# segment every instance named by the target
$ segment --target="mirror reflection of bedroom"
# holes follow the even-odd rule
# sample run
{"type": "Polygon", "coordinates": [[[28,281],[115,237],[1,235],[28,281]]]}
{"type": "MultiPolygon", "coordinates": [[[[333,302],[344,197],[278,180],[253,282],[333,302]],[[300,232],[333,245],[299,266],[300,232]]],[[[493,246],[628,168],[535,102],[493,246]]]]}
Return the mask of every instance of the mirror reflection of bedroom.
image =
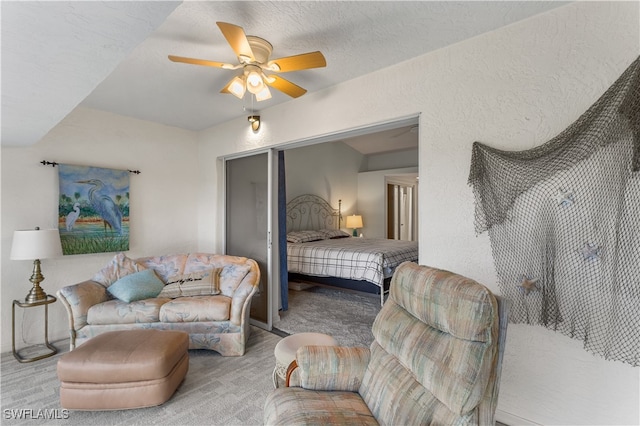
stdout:
{"type": "MultiPolygon", "coordinates": [[[[342,325],[370,330],[372,320],[386,298],[391,277],[396,266],[405,261],[418,261],[418,126],[416,122],[400,127],[284,150],[286,207],[288,290],[283,292],[280,308],[280,321],[273,324],[275,328],[289,333],[315,331],[336,334],[342,325]],[[318,322],[333,323],[335,330],[321,328],[318,322]]],[[[347,341],[346,344],[368,344],[368,341],[347,341]]]]}

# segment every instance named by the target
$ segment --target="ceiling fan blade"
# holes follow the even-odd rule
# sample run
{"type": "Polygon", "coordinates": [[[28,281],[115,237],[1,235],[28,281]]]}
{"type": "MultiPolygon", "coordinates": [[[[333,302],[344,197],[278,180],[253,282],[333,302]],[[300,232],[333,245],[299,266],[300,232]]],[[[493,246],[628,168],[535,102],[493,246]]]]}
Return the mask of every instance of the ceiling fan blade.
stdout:
{"type": "Polygon", "coordinates": [[[266,83],[270,86],[294,98],[300,97],[305,94],[307,90],[281,77],[273,75],[265,79],[266,83]]]}
{"type": "Polygon", "coordinates": [[[220,93],[228,94],[232,94],[229,89],[232,83],[233,83],[233,79],[232,79],[221,89],[220,93]]]}
{"type": "Polygon", "coordinates": [[[228,68],[229,66],[233,67],[233,65],[215,61],[211,61],[207,60],[190,58],[171,55],[167,56],[171,61],[176,62],[180,62],[190,64],[209,66],[213,67],[222,68],[228,68]]]}
{"type": "Polygon", "coordinates": [[[268,69],[279,72],[287,72],[314,68],[325,67],[326,65],[326,60],[322,53],[318,51],[307,53],[272,60],[268,62],[268,69]]]}
{"type": "Polygon", "coordinates": [[[248,58],[252,61],[256,61],[254,55],[243,28],[229,23],[221,22],[216,22],[231,47],[239,58],[244,57],[248,58]]]}

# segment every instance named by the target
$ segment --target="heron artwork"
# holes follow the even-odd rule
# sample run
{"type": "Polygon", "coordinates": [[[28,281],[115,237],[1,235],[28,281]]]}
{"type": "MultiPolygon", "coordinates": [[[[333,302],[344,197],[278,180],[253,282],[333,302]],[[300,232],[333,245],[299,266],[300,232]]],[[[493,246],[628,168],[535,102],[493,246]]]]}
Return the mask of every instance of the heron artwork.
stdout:
{"type": "Polygon", "coordinates": [[[73,209],[66,217],[65,223],[67,231],[71,231],[76,221],[79,217],[80,214],[79,203],[75,203],[73,206],[73,209]]]}
{"type": "Polygon", "coordinates": [[[89,201],[93,209],[103,220],[105,233],[108,225],[111,230],[116,232],[118,235],[122,235],[122,212],[116,203],[108,196],[100,193],[104,186],[103,181],[96,179],[91,179],[87,180],[77,181],[77,183],[92,185],[88,194],[89,201]]]}

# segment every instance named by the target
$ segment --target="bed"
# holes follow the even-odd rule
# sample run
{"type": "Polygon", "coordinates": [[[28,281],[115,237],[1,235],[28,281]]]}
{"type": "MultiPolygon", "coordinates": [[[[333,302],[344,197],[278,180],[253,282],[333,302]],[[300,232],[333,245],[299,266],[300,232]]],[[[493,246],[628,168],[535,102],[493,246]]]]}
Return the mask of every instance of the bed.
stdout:
{"type": "Polygon", "coordinates": [[[287,204],[287,263],[290,281],[298,281],[326,285],[379,294],[382,305],[389,286],[390,279],[397,266],[404,261],[418,262],[418,242],[383,239],[357,238],[339,229],[342,218],[340,201],[337,209],[333,208],[326,200],[314,195],[306,194],[295,198],[287,204]]]}

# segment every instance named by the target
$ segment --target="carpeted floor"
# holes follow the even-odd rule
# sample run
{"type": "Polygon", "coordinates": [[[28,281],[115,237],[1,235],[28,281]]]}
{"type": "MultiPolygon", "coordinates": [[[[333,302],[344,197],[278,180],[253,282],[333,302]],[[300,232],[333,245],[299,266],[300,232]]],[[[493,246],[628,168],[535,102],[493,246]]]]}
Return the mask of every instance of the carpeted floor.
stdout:
{"type": "Polygon", "coordinates": [[[281,335],[310,331],[326,333],[334,336],[340,345],[368,347],[373,339],[371,325],[380,308],[378,296],[313,286],[310,290],[289,292],[290,310],[281,313],[281,321],[273,325],[276,329],[273,334],[253,326],[245,357],[223,357],[213,351],[190,350],[189,371],[184,381],[170,400],[161,406],[141,409],[103,412],[63,411],[59,404],[59,384],[56,372],[56,363],[60,356],[68,350],[68,341],[55,342],[61,353],[37,362],[21,364],[14,359],[11,353],[3,353],[0,364],[2,425],[148,425],[152,424],[173,425],[261,425],[264,400],[273,389],[272,373],[275,362],[273,351],[281,335]]]}
{"type": "Polygon", "coordinates": [[[331,335],[343,346],[362,346],[369,347],[373,339],[371,328],[374,320],[380,309],[380,300],[378,295],[317,286],[306,290],[289,290],[289,310],[280,312],[281,320],[273,325],[277,329],[281,330],[289,334],[304,332],[318,332],[331,335]]]}
{"type": "Polygon", "coordinates": [[[56,363],[60,356],[68,350],[68,341],[56,342],[61,353],[34,363],[19,364],[10,352],[1,355],[0,374],[2,425],[241,425],[245,426],[262,425],[263,404],[268,394],[273,391],[272,374],[275,361],[273,351],[282,334],[311,331],[333,335],[341,346],[369,346],[372,341],[371,326],[380,309],[378,296],[319,287],[299,291],[289,290],[290,310],[281,313],[282,320],[273,326],[285,332],[280,334],[276,328],[273,333],[252,326],[246,354],[241,357],[223,357],[213,351],[190,350],[189,371],[184,381],[170,400],[160,406],[140,409],[102,412],[66,411],[61,409],[59,403],[59,384],[56,372],[56,363]]]}
{"type": "Polygon", "coordinates": [[[273,351],[281,337],[253,326],[246,354],[241,357],[223,357],[213,351],[199,350],[190,350],[189,371],[184,381],[170,400],[161,406],[132,410],[94,412],[76,411],[64,412],[59,406],[59,384],[56,373],[56,364],[59,357],[68,350],[68,341],[55,343],[61,352],[54,356],[37,362],[21,364],[16,361],[11,353],[3,353],[1,359],[1,391],[2,425],[149,425],[153,424],[172,425],[261,425],[264,401],[273,388],[272,373],[275,362],[273,351]],[[15,419],[21,415],[23,419],[15,419]]]}

